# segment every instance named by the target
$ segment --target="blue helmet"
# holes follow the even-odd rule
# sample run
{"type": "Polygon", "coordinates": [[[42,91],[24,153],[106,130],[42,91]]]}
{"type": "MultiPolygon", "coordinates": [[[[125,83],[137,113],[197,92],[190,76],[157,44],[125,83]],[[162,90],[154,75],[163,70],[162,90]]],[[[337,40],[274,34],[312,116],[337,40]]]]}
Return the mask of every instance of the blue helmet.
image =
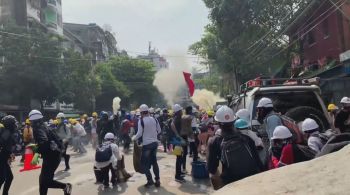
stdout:
{"type": "Polygon", "coordinates": [[[236,120],[236,122],[234,123],[234,127],[237,129],[244,129],[249,127],[249,126],[248,122],[242,119],[240,119],[236,120]]]}

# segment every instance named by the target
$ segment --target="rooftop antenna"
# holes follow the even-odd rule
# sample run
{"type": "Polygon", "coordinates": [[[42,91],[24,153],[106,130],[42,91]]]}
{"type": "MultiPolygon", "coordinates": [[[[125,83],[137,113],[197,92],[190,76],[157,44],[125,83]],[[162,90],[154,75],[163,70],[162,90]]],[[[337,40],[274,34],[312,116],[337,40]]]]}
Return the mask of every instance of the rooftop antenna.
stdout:
{"type": "Polygon", "coordinates": [[[149,55],[151,52],[151,44],[152,44],[150,40],[149,43],[149,47],[148,51],[149,49],[149,55]]]}

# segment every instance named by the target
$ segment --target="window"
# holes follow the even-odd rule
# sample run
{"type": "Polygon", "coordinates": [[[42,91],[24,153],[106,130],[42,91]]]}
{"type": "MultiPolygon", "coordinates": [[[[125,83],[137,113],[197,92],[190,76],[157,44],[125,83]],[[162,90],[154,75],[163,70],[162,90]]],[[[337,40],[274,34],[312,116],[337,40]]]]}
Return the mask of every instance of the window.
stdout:
{"type": "Polygon", "coordinates": [[[324,36],[325,39],[329,37],[330,36],[329,31],[329,26],[328,19],[326,19],[322,24],[322,29],[324,36]]]}
{"type": "Polygon", "coordinates": [[[309,45],[312,45],[316,42],[315,39],[314,35],[312,31],[310,31],[307,36],[307,41],[309,45]]]}

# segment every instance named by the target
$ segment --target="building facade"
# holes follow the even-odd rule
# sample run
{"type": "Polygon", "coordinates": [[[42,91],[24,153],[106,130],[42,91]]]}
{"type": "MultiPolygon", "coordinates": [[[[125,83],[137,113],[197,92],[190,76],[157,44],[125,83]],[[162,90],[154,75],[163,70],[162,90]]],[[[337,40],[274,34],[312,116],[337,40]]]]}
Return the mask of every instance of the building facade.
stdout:
{"type": "Polygon", "coordinates": [[[166,59],[158,54],[155,49],[151,49],[151,44],[149,47],[149,51],[148,55],[140,55],[136,58],[146,60],[152,62],[154,65],[154,70],[157,71],[161,70],[162,69],[167,69],[169,68],[169,64],[166,59]]]}
{"type": "Polygon", "coordinates": [[[298,43],[299,48],[296,55],[293,55],[292,64],[292,69],[300,67],[304,68],[304,67],[312,69],[322,68],[328,63],[333,60],[339,62],[339,58],[340,54],[350,49],[350,3],[342,0],[337,2],[337,4],[327,0],[315,0],[310,4],[309,8],[299,15],[287,29],[291,44],[292,43],[298,43]]]}
{"type": "Polygon", "coordinates": [[[29,27],[35,26],[39,25],[51,32],[56,34],[63,35],[62,10],[62,4],[61,0],[0,0],[0,23],[4,24],[12,22],[20,26],[29,27]]]}
{"type": "Polygon", "coordinates": [[[91,53],[95,62],[100,61],[104,61],[108,60],[112,56],[117,55],[117,42],[113,34],[107,31],[105,31],[99,26],[94,23],[88,24],[63,23],[63,27],[65,32],[69,32],[77,38],[82,41],[84,46],[87,50],[87,52],[91,53]]]}

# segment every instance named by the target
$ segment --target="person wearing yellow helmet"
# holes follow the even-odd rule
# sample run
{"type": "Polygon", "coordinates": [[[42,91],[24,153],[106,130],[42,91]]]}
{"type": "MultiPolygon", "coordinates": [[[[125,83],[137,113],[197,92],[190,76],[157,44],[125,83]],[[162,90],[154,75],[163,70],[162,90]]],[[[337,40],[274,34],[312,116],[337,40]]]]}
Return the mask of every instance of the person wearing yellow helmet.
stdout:
{"type": "Polygon", "coordinates": [[[97,147],[98,139],[97,130],[97,126],[98,116],[97,112],[93,112],[92,114],[92,118],[90,122],[91,128],[91,139],[92,147],[95,148],[97,147]]]}
{"type": "MultiPolygon", "coordinates": [[[[25,124],[23,130],[23,138],[24,146],[26,146],[31,143],[32,143],[34,138],[33,135],[33,130],[31,126],[31,123],[29,119],[26,119],[25,124]]],[[[22,157],[20,161],[20,162],[24,162],[24,153],[25,151],[22,152],[22,157]]]]}
{"type": "Polygon", "coordinates": [[[328,111],[330,118],[331,116],[331,121],[332,129],[336,128],[334,127],[334,123],[335,117],[339,109],[335,104],[332,103],[328,105],[328,111]]]}

